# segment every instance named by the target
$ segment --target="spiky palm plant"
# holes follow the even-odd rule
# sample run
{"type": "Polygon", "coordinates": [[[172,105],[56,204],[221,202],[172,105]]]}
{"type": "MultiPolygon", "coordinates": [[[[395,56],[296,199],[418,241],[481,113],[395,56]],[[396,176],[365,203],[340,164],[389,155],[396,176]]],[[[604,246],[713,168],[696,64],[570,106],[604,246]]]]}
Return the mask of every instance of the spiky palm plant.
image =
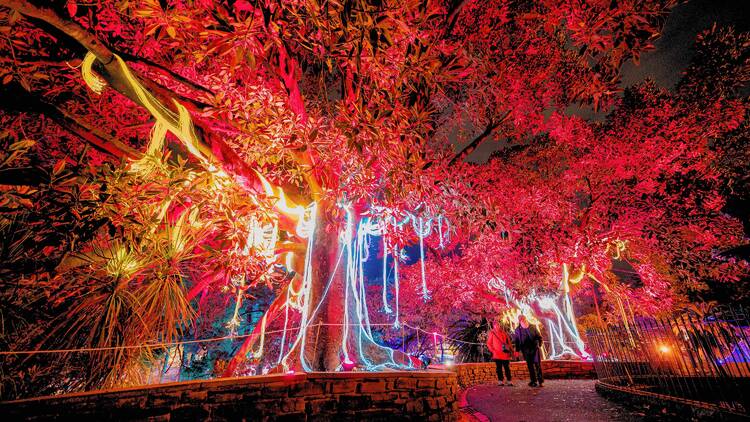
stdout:
{"type": "Polygon", "coordinates": [[[139,312],[150,327],[159,342],[173,342],[181,336],[182,330],[194,321],[195,313],[185,295],[184,270],[183,266],[193,258],[192,250],[196,247],[196,240],[206,233],[196,221],[196,212],[185,212],[177,220],[175,224],[167,224],[164,229],[147,240],[153,264],[150,272],[137,289],[139,312]]]}
{"type": "Polygon", "coordinates": [[[195,288],[195,279],[209,273],[208,280],[219,283],[241,273],[255,284],[267,270],[265,259],[242,251],[248,235],[248,221],[263,218],[260,211],[271,206],[250,201],[233,187],[221,185],[211,173],[197,173],[183,162],[170,160],[165,156],[147,177],[131,169],[128,162],[117,168],[103,167],[97,173],[80,176],[81,166],[72,169],[59,165],[45,173],[52,182],[44,185],[46,190],[30,194],[27,187],[0,198],[19,210],[16,222],[8,219],[8,212],[0,216],[0,232],[5,223],[14,236],[2,236],[0,251],[5,258],[35,263],[28,272],[20,275],[17,264],[0,265],[0,283],[11,282],[3,277],[7,268],[13,276],[13,287],[4,289],[0,299],[0,320],[3,324],[2,340],[11,350],[64,349],[72,351],[62,354],[41,354],[30,357],[6,359],[0,373],[24,374],[18,386],[2,377],[0,391],[7,384],[16,390],[3,398],[74,391],[111,386],[144,383],[151,368],[169,349],[158,344],[179,341],[195,321],[196,313],[187,297],[187,287],[195,288]],[[47,204],[48,198],[55,198],[54,206],[47,204]],[[56,245],[53,254],[49,253],[50,244],[56,245]],[[24,257],[33,253],[34,260],[24,257]]]}
{"type": "Polygon", "coordinates": [[[456,348],[457,362],[483,362],[488,360],[490,356],[486,346],[485,345],[488,333],[490,329],[489,323],[485,317],[477,317],[476,318],[463,320],[456,323],[452,328],[451,337],[458,340],[456,348]]]}
{"type": "Polygon", "coordinates": [[[74,362],[81,359],[89,361],[90,370],[81,383],[86,386],[94,386],[107,380],[108,385],[114,385],[116,376],[111,375],[124,367],[132,356],[133,350],[118,348],[143,335],[147,328],[139,313],[136,296],[130,289],[131,284],[143,269],[143,264],[130,249],[119,242],[108,244],[93,244],[90,252],[71,255],[58,268],[58,292],[70,297],[59,305],[62,309],[44,340],[45,345],[68,349],[87,349],[114,348],[110,350],[90,351],[84,356],[65,355],[64,359],[74,362]]]}

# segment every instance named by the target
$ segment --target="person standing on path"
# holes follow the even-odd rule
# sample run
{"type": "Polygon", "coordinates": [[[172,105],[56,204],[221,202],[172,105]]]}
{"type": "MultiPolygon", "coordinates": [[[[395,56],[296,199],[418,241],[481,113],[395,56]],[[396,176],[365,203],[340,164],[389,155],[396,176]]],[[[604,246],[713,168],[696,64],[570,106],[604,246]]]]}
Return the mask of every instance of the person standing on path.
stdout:
{"type": "Polygon", "coordinates": [[[517,350],[520,351],[526,361],[530,377],[530,381],[529,386],[534,387],[543,387],[543,379],[541,365],[541,353],[540,349],[542,341],[541,335],[536,327],[530,324],[524,315],[519,315],[519,325],[515,331],[513,341],[517,350]]]}
{"type": "Polygon", "coordinates": [[[498,380],[498,384],[512,386],[510,367],[510,360],[512,356],[512,342],[508,333],[504,330],[500,321],[496,321],[487,338],[487,345],[492,354],[492,358],[495,363],[498,380]],[[505,372],[505,378],[507,378],[507,384],[504,384],[503,375],[503,369],[505,372]]]}

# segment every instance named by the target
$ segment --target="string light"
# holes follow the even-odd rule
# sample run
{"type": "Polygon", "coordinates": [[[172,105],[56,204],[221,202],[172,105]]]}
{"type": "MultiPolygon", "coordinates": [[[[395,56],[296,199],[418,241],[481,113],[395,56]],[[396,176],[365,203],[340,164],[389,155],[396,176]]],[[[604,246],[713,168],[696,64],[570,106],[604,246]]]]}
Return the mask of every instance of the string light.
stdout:
{"type": "Polygon", "coordinates": [[[382,236],[383,244],[383,255],[382,278],[382,293],[383,309],[386,314],[390,314],[393,312],[388,304],[387,295],[387,265],[388,249],[387,236],[385,232],[385,226],[383,229],[384,232],[382,236]]]}
{"type": "Polygon", "coordinates": [[[89,86],[91,90],[100,95],[107,84],[104,80],[93,72],[92,69],[93,64],[96,59],[95,55],[89,52],[84,58],[81,64],[81,69],[82,77],[85,83],[89,86]]]}
{"type": "Polygon", "coordinates": [[[343,235],[346,251],[347,261],[345,275],[344,316],[344,320],[347,324],[343,328],[342,342],[341,346],[344,357],[344,362],[351,361],[348,352],[348,339],[349,327],[348,323],[349,319],[349,286],[352,275],[354,262],[352,249],[353,233],[353,219],[352,212],[348,204],[345,208],[346,216],[346,220],[345,231],[343,235]]]}
{"type": "Polygon", "coordinates": [[[244,284],[245,286],[245,280],[244,276],[235,276],[232,280],[232,284],[237,291],[236,296],[235,305],[232,318],[225,325],[227,329],[229,329],[230,334],[236,334],[237,330],[241,324],[239,317],[239,310],[241,306],[244,284]]]}
{"type": "MultiPolygon", "coordinates": [[[[300,328],[294,343],[290,348],[287,354],[283,355],[283,350],[279,354],[285,356],[279,360],[286,369],[287,365],[286,360],[297,344],[301,344],[300,362],[306,372],[312,370],[306,360],[304,351],[306,347],[306,340],[307,328],[323,300],[332,282],[331,278],[318,305],[311,315],[310,311],[311,307],[312,265],[312,255],[314,240],[314,236],[317,218],[317,205],[314,201],[301,216],[304,221],[302,228],[307,235],[308,242],[305,254],[305,261],[303,273],[302,290],[300,293],[300,301],[302,309],[300,328]]],[[[288,309],[289,303],[284,306],[288,309]]],[[[339,265],[337,259],[336,267],[339,265]]]]}
{"type": "Polygon", "coordinates": [[[399,317],[400,313],[400,303],[399,269],[399,265],[400,255],[398,247],[393,251],[395,252],[394,261],[394,275],[395,297],[396,308],[395,313],[395,320],[392,327],[399,329],[400,325],[399,317]]]}
{"type": "MultiPolygon", "coordinates": [[[[419,220],[419,233],[418,231],[420,254],[420,262],[423,298],[424,301],[428,301],[430,298],[430,294],[427,287],[425,272],[424,253],[424,239],[425,233],[423,230],[423,220],[420,216],[419,220]]],[[[428,228],[427,232],[429,232],[429,223],[428,228]]]]}
{"type": "Polygon", "coordinates": [[[539,295],[533,291],[523,299],[517,299],[509,290],[502,279],[496,278],[487,281],[488,288],[501,291],[504,295],[507,303],[513,307],[503,313],[503,322],[510,327],[514,326],[520,315],[524,315],[531,324],[539,328],[544,324],[549,335],[550,349],[549,359],[555,359],[568,355],[584,358],[590,357],[585,348],[585,344],[581,338],[576,325],[575,318],[569,293],[569,273],[567,265],[563,265],[563,278],[557,295],[539,295]],[[540,315],[533,311],[531,304],[535,304],[542,310],[553,313],[554,317],[550,318],[540,315]],[[569,346],[566,339],[570,339],[575,347],[575,349],[569,346]],[[558,305],[558,301],[562,301],[562,308],[558,305]]]}
{"type": "Polygon", "coordinates": [[[254,357],[257,359],[261,358],[263,354],[265,341],[265,336],[266,332],[265,332],[268,313],[265,313],[261,321],[261,336],[259,350],[254,353],[254,357]]]}
{"type": "MultiPolygon", "coordinates": [[[[393,353],[392,349],[379,345],[373,338],[369,318],[365,285],[364,268],[364,262],[368,259],[369,236],[383,235],[383,227],[372,222],[369,217],[363,217],[356,227],[356,237],[353,232],[346,236],[347,243],[343,246],[350,252],[346,255],[352,260],[347,263],[346,296],[345,310],[349,310],[349,293],[354,306],[352,313],[346,313],[346,322],[351,317],[356,318],[354,326],[357,331],[357,350],[360,362],[369,370],[374,370],[385,367],[400,367],[393,358],[393,353]],[[385,351],[389,358],[384,362],[375,365],[370,361],[364,349],[365,343],[385,351]]],[[[353,215],[347,212],[348,223],[347,227],[354,229],[353,215]]],[[[345,361],[350,359],[345,341],[342,345],[344,352],[345,361]]]]}

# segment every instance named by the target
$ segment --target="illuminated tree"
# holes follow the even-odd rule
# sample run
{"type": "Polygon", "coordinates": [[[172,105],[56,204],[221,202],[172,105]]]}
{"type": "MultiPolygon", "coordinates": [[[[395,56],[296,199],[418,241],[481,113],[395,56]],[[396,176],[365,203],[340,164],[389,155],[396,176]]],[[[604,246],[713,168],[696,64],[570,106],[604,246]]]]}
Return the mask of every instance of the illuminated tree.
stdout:
{"type": "MultiPolygon", "coordinates": [[[[434,280],[455,280],[445,286],[466,286],[465,295],[459,295],[441,312],[418,310],[420,315],[443,315],[506,303],[502,291],[484,286],[496,279],[504,280],[511,290],[523,298],[534,291],[545,295],[555,291],[563,280],[573,280],[582,285],[571,287],[575,294],[603,295],[611,305],[605,318],[619,320],[634,312],[648,314],[670,311],[689,300],[707,296],[708,286],[727,285],[741,289],[739,281],[748,276],[747,260],[722,256],[722,252],[742,244],[745,237],[740,219],[727,213],[725,183],[739,183],[738,171],[743,153],[739,152],[747,133],[747,102],[738,89],[747,79],[747,58],[741,58],[745,36],[714,28],[700,35],[695,60],[674,93],[646,81],[626,91],[604,123],[596,124],[552,114],[549,134],[523,145],[503,148],[485,165],[465,165],[454,184],[467,204],[476,204],[466,218],[475,224],[457,258],[454,253],[428,262],[428,271],[434,280]],[[628,281],[616,274],[623,266],[632,268],[628,281]]],[[[412,272],[404,275],[415,280],[419,275],[412,272]]]]}
{"type": "MultiPolygon", "coordinates": [[[[618,107],[608,127],[597,128],[563,112],[576,102],[604,109],[618,104],[619,66],[651,47],[674,1],[575,2],[559,0],[482,2],[478,1],[186,1],[56,2],[1,0],[5,43],[1,49],[3,92],[20,100],[3,104],[8,144],[39,138],[32,155],[42,168],[64,169],[69,156],[81,153],[81,141],[91,146],[71,175],[91,179],[94,217],[76,216],[74,222],[98,221],[80,241],[50,241],[47,268],[33,268],[29,290],[41,285],[63,310],[61,328],[38,327],[52,339],[66,329],[92,333],[71,346],[110,346],[176,339],[193,316],[213,312],[200,306],[223,294],[235,311],[227,325],[236,328],[240,302],[254,289],[269,285],[275,297],[226,370],[228,375],[262,349],[264,326],[290,322],[322,326],[312,342],[297,336],[281,363],[333,370],[341,363],[341,354],[370,328],[355,324],[351,337],[337,324],[353,322],[349,278],[343,270],[354,243],[348,237],[375,220],[385,228],[391,263],[406,245],[419,243],[413,231],[397,228],[396,217],[410,213],[414,227],[436,216],[446,216],[463,241],[465,262],[480,262],[526,289],[552,284],[549,276],[566,263],[578,271],[584,263],[600,278],[607,271],[612,240],[648,243],[648,227],[633,223],[645,212],[652,225],[664,221],[639,208],[639,193],[656,196],[653,180],[665,187],[661,166],[631,187],[634,169],[610,173],[617,160],[595,163],[609,154],[636,161],[654,159],[660,144],[655,138],[640,152],[618,139],[618,131],[637,120],[646,128],[679,118],[677,111],[666,110],[648,123],[646,116],[672,100],[655,98],[652,108],[618,107]],[[480,167],[463,163],[480,144],[500,139],[514,152],[480,167]],[[96,327],[89,326],[91,312],[117,309],[119,313],[96,327]],[[95,304],[79,300],[86,289],[103,292],[95,304]],[[142,325],[132,324],[132,314],[146,317],[142,325]],[[538,264],[540,252],[551,258],[538,264]],[[627,195],[617,202],[618,188],[627,195]]],[[[104,359],[99,376],[120,384],[137,353],[104,359]]],[[[720,119],[714,108],[709,125],[692,139],[704,143],[737,126],[739,120],[720,119]]],[[[649,266],[651,254],[669,262],[660,248],[631,249],[649,266]]],[[[378,362],[386,352],[370,341],[364,354],[378,362]]],[[[439,259],[434,239],[425,239],[428,258],[439,259]]],[[[434,292],[459,282],[443,274],[434,292]]],[[[35,172],[13,168],[14,176],[34,177],[35,172]]],[[[468,291],[483,291],[479,273],[468,291]]],[[[738,110],[728,116],[741,120],[742,103],[730,105],[738,110]]],[[[687,119],[693,126],[706,116],[692,113],[687,119]]],[[[720,204],[716,198],[707,207],[716,212],[720,204]]]]}

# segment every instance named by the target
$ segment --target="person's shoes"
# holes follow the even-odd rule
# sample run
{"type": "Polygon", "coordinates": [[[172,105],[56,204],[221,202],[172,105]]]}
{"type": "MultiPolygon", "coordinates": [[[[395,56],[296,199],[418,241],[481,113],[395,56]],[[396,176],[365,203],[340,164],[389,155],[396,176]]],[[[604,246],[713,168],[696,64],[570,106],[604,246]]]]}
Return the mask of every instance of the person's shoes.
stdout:
{"type": "Polygon", "coordinates": [[[543,387],[543,383],[539,383],[540,384],[536,385],[534,386],[540,388],[543,387]]]}
{"type": "Polygon", "coordinates": [[[503,381],[498,381],[498,386],[504,386],[504,385],[503,381]]]}
{"type": "Polygon", "coordinates": [[[537,384],[533,382],[531,382],[527,385],[530,387],[537,387],[537,384]]]}
{"type": "Polygon", "coordinates": [[[513,384],[511,381],[507,381],[509,382],[505,385],[510,386],[511,386],[512,388],[513,384]]]}

